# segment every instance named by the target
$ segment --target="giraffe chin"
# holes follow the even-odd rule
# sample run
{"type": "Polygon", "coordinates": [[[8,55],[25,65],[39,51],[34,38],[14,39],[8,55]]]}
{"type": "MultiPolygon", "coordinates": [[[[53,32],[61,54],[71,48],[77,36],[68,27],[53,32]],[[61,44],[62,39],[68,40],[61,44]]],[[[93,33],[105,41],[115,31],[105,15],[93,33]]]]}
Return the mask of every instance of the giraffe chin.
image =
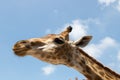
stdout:
{"type": "Polygon", "coordinates": [[[16,52],[14,53],[18,56],[22,56],[20,57],[26,56],[26,53],[24,52],[19,52],[21,53],[16,52]]]}

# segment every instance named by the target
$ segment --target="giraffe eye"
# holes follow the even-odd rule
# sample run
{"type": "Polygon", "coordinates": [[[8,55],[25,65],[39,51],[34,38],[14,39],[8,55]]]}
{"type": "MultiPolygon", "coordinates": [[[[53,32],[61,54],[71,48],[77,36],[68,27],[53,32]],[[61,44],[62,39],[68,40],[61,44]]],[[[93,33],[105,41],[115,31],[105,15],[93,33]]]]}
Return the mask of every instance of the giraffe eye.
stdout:
{"type": "Polygon", "coordinates": [[[56,38],[55,37],[54,42],[58,44],[63,44],[64,42],[62,39],[56,38]]]}

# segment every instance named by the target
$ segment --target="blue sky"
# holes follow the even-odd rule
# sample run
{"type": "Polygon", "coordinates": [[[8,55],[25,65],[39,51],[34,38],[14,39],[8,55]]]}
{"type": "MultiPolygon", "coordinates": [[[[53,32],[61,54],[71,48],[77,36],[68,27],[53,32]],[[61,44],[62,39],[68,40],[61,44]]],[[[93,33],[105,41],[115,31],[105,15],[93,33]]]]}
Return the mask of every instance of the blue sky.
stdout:
{"type": "Polygon", "coordinates": [[[92,35],[93,37],[92,41],[90,43],[87,47],[83,48],[87,53],[95,58],[106,66],[110,67],[110,68],[119,73],[120,73],[120,40],[119,36],[120,32],[120,0],[58,0],[5,0],[0,0],[0,80],[54,80],[68,80],[69,78],[74,79],[76,76],[80,79],[84,79],[84,76],[79,73],[73,69],[60,65],[52,65],[38,60],[30,56],[23,57],[19,57],[13,54],[12,47],[16,41],[36,37],[41,37],[49,33],[57,33],[64,29],[67,25],[69,25],[73,26],[73,31],[70,35],[72,40],[75,40],[85,35],[92,35]]]}

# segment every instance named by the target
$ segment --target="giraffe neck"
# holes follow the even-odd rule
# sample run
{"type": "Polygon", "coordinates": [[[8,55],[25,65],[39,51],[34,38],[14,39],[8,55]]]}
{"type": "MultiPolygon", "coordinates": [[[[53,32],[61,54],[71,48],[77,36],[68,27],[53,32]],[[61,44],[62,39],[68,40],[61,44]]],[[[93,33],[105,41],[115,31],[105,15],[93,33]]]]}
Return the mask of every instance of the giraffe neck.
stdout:
{"type": "Polygon", "coordinates": [[[92,80],[120,80],[120,75],[114,72],[108,68],[104,66],[100,63],[91,57],[86,53],[82,50],[78,48],[76,48],[76,49],[72,51],[71,56],[69,61],[66,65],[75,69],[84,75],[87,79],[92,80]]]}

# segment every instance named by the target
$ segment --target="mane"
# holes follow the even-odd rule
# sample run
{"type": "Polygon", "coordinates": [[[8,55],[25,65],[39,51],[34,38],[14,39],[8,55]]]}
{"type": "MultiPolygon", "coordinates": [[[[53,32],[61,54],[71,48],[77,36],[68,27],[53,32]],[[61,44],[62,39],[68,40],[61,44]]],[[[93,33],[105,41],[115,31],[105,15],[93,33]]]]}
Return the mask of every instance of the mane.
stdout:
{"type": "Polygon", "coordinates": [[[112,74],[113,74],[118,77],[120,78],[120,74],[117,73],[110,69],[111,68],[106,67],[95,59],[87,54],[87,53],[82,50],[83,49],[77,48],[81,53],[82,54],[86,56],[92,60],[93,61],[104,69],[111,73],[112,74]]]}

